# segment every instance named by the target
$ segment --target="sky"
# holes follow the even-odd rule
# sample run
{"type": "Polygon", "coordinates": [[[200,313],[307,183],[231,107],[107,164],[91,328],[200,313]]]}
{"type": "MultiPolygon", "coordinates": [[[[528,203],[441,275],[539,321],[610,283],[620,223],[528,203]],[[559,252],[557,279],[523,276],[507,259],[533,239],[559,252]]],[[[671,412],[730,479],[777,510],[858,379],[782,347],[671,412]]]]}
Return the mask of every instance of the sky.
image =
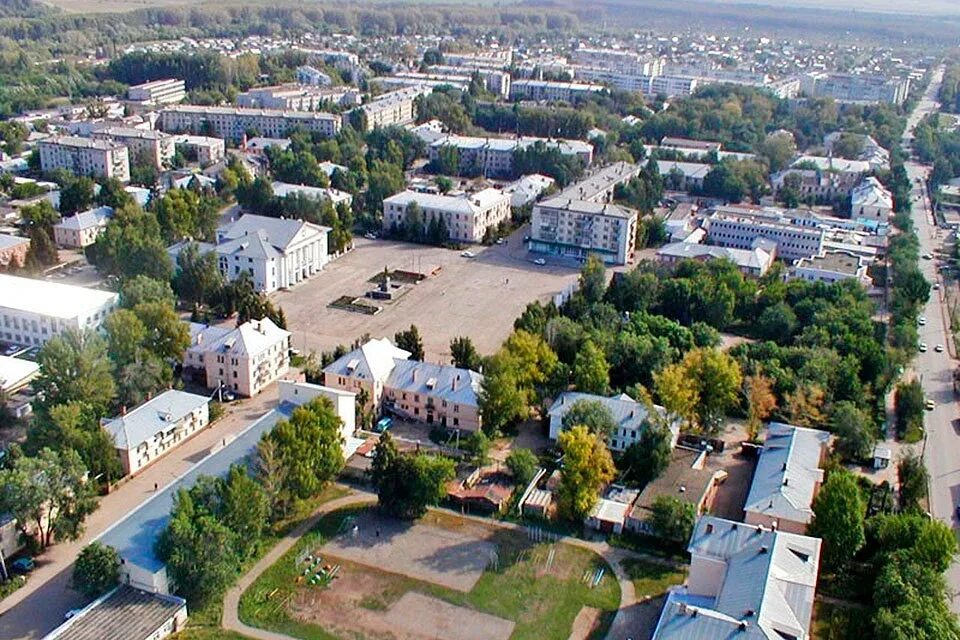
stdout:
{"type": "Polygon", "coordinates": [[[757,4],[775,6],[787,6],[835,9],[845,9],[914,14],[939,14],[960,15],[960,0],[712,0],[719,4],[757,4]]]}

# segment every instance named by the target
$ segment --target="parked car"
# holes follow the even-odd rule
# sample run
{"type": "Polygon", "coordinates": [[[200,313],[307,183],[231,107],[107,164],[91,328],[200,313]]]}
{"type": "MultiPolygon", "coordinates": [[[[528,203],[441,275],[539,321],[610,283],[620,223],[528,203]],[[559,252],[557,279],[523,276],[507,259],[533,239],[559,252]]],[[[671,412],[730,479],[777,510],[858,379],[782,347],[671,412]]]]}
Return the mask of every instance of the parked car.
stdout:
{"type": "Polygon", "coordinates": [[[944,346],[939,344],[935,346],[934,351],[938,353],[942,353],[944,350],[944,346]]]}
{"type": "Polygon", "coordinates": [[[462,251],[460,255],[465,258],[473,258],[474,254],[470,251],[462,251]]]}
{"type": "Polygon", "coordinates": [[[940,288],[940,284],[938,283],[933,283],[932,288],[934,290],[939,290],[940,288]]]}
{"type": "Polygon", "coordinates": [[[26,574],[32,572],[35,568],[35,561],[30,557],[28,556],[17,559],[10,563],[10,568],[14,573],[21,574],[26,574]]]}
{"type": "Polygon", "coordinates": [[[542,258],[538,258],[534,260],[534,264],[539,265],[537,266],[542,266],[546,265],[546,260],[542,258]]]}
{"type": "Polygon", "coordinates": [[[363,235],[366,239],[373,240],[377,239],[377,235],[376,234],[372,232],[369,232],[363,235]]]}
{"type": "Polygon", "coordinates": [[[392,418],[388,417],[384,417],[377,422],[373,430],[377,433],[383,433],[392,427],[392,418]]]}
{"type": "Polygon", "coordinates": [[[935,407],[935,402],[931,399],[927,399],[925,403],[925,407],[927,411],[932,411],[935,407]]]}
{"type": "Polygon", "coordinates": [[[919,351],[922,353],[926,352],[928,347],[926,343],[922,342],[919,346],[919,351]]]}
{"type": "Polygon", "coordinates": [[[20,347],[13,345],[9,345],[4,351],[4,356],[12,356],[20,350],[20,347]]]}
{"type": "Polygon", "coordinates": [[[922,315],[918,317],[918,323],[921,327],[922,326],[926,325],[927,321],[926,317],[922,315]]]}

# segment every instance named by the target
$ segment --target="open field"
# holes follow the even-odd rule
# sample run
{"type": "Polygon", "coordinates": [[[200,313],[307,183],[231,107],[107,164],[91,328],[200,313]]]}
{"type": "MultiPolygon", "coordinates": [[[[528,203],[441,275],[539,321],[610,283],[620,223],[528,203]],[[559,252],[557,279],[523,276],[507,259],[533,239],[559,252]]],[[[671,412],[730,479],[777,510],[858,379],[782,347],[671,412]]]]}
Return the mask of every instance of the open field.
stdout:
{"type": "Polygon", "coordinates": [[[303,351],[332,349],[339,344],[349,344],[367,332],[374,338],[392,337],[398,331],[416,324],[424,340],[427,361],[449,362],[449,342],[456,336],[470,336],[480,353],[485,355],[494,352],[510,332],[514,321],[528,303],[536,299],[546,301],[578,279],[578,270],[575,264],[536,266],[522,246],[522,231],[518,231],[503,246],[471,247],[474,258],[463,258],[458,251],[405,243],[356,239],[356,249],[328,265],[324,272],[288,291],[275,293],[271,296],[284,310],[292,336],[292,346],[303,351]],[[369,281],[385,269],[436,273],[410,288],[408,293],[393,302],[365,300],[383,308],[376,316],[327,307],[331,302],[343,296],[360,297],[375,286],[369,281]]]}
{"type": "MultiPolygon", "coordinates": [[[[372,510],[354,509],[332,513],[244,592],[239,608],[243,622],[305,639],[366,638],[398,640],[477,640],[489,638],[493,640],[567,640],[578,618],[578,637],[598,638],[604,635],[620,602],[619,586],[609,567],[591,551],[565,544],[534,544],[521,533],[462,519],[450,514],[432,512],[415,524],[381,520],[372,510]],[[458,590],[397,571],[415,571],[427,576],[420,564],[428,563],[432,572],[462,575],[464,568],[478,565],[469,553],[480,545],[497,549],[496,563],[480,571],[469,590],[458,590]],[[296,566],[296,558],[312,552],[322,557],[322,564],[341,567],[328,589],[298,581],[303,571],[296,566]],[[352,547],[356,550],[367,546],[383,548],[376,557],[359,554],[360,562],[337,555],[352,547]],[[344,534],[336,535],[345,517],[356,516],[361,533],[355,540],[348,525],[344,534]],[[604,571],[597,587],[591,588],[583,576],[593,577],[599,568],[604,571]],[[409,549],[419,549],[421,560],[403,557],[409,549]],[[431,556],[422,555],[428,547],[434,550],[431,556]]],[[[485,566],[491,557],[482,553],[485,566]]]]}

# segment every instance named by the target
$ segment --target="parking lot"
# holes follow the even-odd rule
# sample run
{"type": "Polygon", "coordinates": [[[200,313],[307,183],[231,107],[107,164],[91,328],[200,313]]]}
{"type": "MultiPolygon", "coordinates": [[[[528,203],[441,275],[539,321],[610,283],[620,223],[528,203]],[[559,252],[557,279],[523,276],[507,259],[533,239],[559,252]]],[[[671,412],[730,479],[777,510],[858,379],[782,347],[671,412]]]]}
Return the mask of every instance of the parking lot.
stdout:
{"type": "Polygon", "coordinates": [[[501,245],[470,248],[471,257],[465,257],[458,251],[422,245],[358,238],[353,251],[329,264],[324,272],[291,290],[275,293],[271,297],[282,306],[293,335],[292,346],[303,351],[331,349],[339,344],[349,344],[362,335],[392,338],[397,331],[416,324],[423,338],[427,360],[449,362],[449,342],[456,336],[469,336],[483,356],[494,352],[512,329],[513,322],[529,302],[536,300],[547,301],[577,280],[579,264],[548,259],[547,264],[539,265],[533,262],[538,256],[527,253],[523,246],[521,230],[501,245]],[[368,280],[385,269],[435,273],[392,302],[366,300],[384,309],[375,316],[327,307],[331,302],[343,296],[361,297],[374,286],[368,280]]]}

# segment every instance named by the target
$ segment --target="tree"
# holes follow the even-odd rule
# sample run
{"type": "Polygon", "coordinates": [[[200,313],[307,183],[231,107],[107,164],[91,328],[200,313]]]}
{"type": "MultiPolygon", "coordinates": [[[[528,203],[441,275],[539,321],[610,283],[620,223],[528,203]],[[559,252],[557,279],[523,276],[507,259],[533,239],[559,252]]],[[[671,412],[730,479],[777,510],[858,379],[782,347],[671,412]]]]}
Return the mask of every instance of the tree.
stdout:
{"type": "Polygon", "coordinates": [[[762,374],[756,374],[745,379],[744,385],[748,411],[747,431],[749,440],[753,441],[757,439],[763,421],[767,419],[777,406],[776,397],[773,391],[773,384],[771,380],[762,374]]]}
{"type": "Polygon", "coordinates": [[[699,389],[688,381],[684,367],[680,363],[666,367],[654,375],[654,387],[662,405],[671,414],[682,418],[688,425],[693,426],[696,422],[696,408],[699,403],[699,389]]]}
{"type": "Polygon", "coordinates": [[[77,557],[73,570],[72,581],[73,588],[79,591],[87,598],[94,599],[105,593],[119,583],[120,573],[120,557],[114,548],[103,544],[98,541],[94,541],[83,548],[77,557]]]}
{"type": "Polygon", "coordinates": [[[470,459],[473,464],[480,466],[487,464],[489,461],[489,452],[491,444],[490,439],[480,430],[470,434],[461,440],[460,448],[470,455],[470,459]]]}
{"type": "Polygon", "coordinates": [[[245,468],[239,465],[232,465],[226,478],[220,485],[221,517],[223,524],[236,534],[239,553],[240,557],[249,557],[253,555],[266,528],[270,511],[270,505],[268,497],[261,485],[248,475],[245,468]]]}
{"type": "Polygon", "coordinates": [[[576,355],[573,368],[573,381],[577,389],[581,392],[602,395],[609,391],[609,367],[603,352],[592,341],[587,340],[576,355]]]}
{"type": "Polygon", "coordinates": [[[925,407],[925,396],[919,381],[915,380],[910,382],[905,382],[898,384],[895,394],[895,405],[896,427],[899,436],[903,437],[908,431],[917,431],[922,434],[923,426],[923,419],[925,407]]]}
{"type": "Polygon", "coordinates": [[[289,501],[289,493],[286,488],[286,472],[279,451],[278,445],[272,440],[264,438],[258,442],[256,456],[256,475],[270,506],[270,518],[275,521],[279,519],[285,515],[289,501]]]}
{"type": "Polygon", "coordinates": [[[112,374],[112,366],[107,353],[107,344],[96,332],[89,330],[81,332],[67,330],[47,341],[39,353],[40,373],[34,383],[34,388],[46,407],[77,401],[83,401],[90,405],[98,415],[103,415],[117,393],[112,374]]]}
{"type": "Polygon", "coordinates": [[[898,461],[897,470],[898,480],[900,488],[900,507],[904,510],[922,510],[921,503],[928,495],[929,474],[923,461],[918,455],[912,452],[908,452],[898,461]]]}
{"type": "Polygon", "coordinates": [[[136,313],[128,309],[118,309],[106,318],[104,325],[107,337],[108,353],[111,359],[117,366],[122,367],[136,359],[147,336],[147,329],[136,313]]]}
{"type": "Polygon", "coordinates": [[[387,513],[396,517],[407,519],[416,519],[425,514],[428,506],[438,504],[445,494],[446,483],[455,477],[455,467],[452,459],[422,454],[411,456],[403,455],[398,452],[389,433],[384,433],[375,449],[371,470],[371,480],[378,492],[378,502],[381,509],[387,513]]]}
{"type": "Polygon", "coordinates": [[[409,360],[423,361],[425,356],[424,352],[423,341],[418,329],[415,325],[411,325],[408,330],[397,332],[394,337],[397,347],[410,352],[409,360]]]}
{"type": "Polygon", "coordinates": [[[617,422],[611,411],[600,400],[581,399],[574,402],[564,416],[562,422],[563,429],[568,430],[578,426],[585,426],[590,433],[597,435],[605,441],[614,433],[617,427],[617,422]]]}
{"type": "Polygon", "coordinates": [[[539,467],[539,462],[536,456],[530,449],[522,448],[513,448],[504,462],[514,477],[517,487],[525,487],[534,477],[539,467]]]}
{"type": "Polygon", "coordinates": [[[280,420],[270,433],[264,435],[264,439],[271,440],[276,444],[278,456],[284,469],[285,488],[292,496],[303,499],[316,495],[324,486],[338,474],[344,463],[342,450],[343,444],[341,433],[342,423],[335,411],[331,402],[325,398],[319,398],[294,410],[289,420],[280,420]]]}
{"type": "Polygon", "coordinates": [[[842,401],[835,404],[831,417],[831,430],[837,435],[836,450],[846,459],[857,462],[870,459],[877,439],[876,430],[869,416],[850,401],[842,401]]]}
{"type": "Polygon", "coordinates": [[[142,303],[151,302],[160,302],[171,306],[175,305],[176,299],[169,282],[155,279],[145,275],[139,275],[123,281],[120,288],[121,305],[125,308],[131,309],[142,303]]]}
{"type": "Polygon", "coordinates": [[[690,539],[696,519],[696,511],[694,505],[671,495],[661,495],[656,498],[651,508],[650,525],[656,535],[667,540],[675,542],[684,542],[690,539]]]}
{"type": "Polygon", "coordinates": [[[672,454],[672,433],[666,428],[658,425],[648,424],[641,434],[640,439],[629,446],[624,453],[621,463],[626,478],[640,486],[644,486],[662,475],[665,470],[669,467],[672,454]]]}
{"type": "Polygon", "coordinates": [[[174,288],[181,298],[189,302],[202,306],[214,300],[224,285],[223,279],[217,263],[217,254],[212,251],[201,254],[196,243],[191,242],[184,247],[177,258],[177,271],[173,279],[174,288]]]}
{"type": "Polygon", "coordinates": [[[462,336],[453,339],[450,344],[451,356],[451,364],[462,369],[479,370],[481,366],[481,358],[469,337],[462,336]]]}
{"type": "Polygon", "coordinates": [[[180,320],[173,308],[162,303],[152,302],[138,304],[133,311],[147,329],[147,339],[144,345],[153,354],[159,358],[166,360],[179,361],[190,344],[190,334],[186,324],[180,320]]]}
{"type": "Polygon", "coordinates": [[[27,536],[27,527],[33,527],[38,543],[45,548],[56,540],[73,540],[81,536],[83,521],[96,507],[93,484],[86,480],[87,471],[77,453],[72,450],[57,452],[50,449],[44,449],[35,457],[26,456],[15,459],[10,468],[0,470],[0,510],[15,517],[23,534],[27,536]]]}
{"type": "Polygon", "coordinates": [[[579,281],[579,290],[588,304],[594,304],[601,301],[607,288],[605,266],[599,258],[593,255],[589,255],[581,270],[579,281]]]}
{"type": "Polygon", "coordinates": [[[811,383],[800,384],[793,392],[787,394],[785,398],[785,412],[791,424],[808,428],[822,426],[826,421],[826,417],[822,411],[825,401],[825,393],[819,385],[811,383]]]}
{"type": "Polygon", "coordinates": [[[26,453],[30,455],[38,455],[45,447],[55,451],[65,451],[72,450],[78,453],[91,478],[98,479],[103,486],[109,486],[112,481],[122,476],[122,469],[113,438],[100,424],[98,415],[89,404],[79,401],[73,401],[68,403],[54,406],[37,411],[26,441],[23,446],[26,453]]]}
{"type": "Polygon", "coordinates": [[[497,354],[488,361],[478,400],[483,420],[483,428],[490,433],[501,432],[510,425],[527,417],[529,408],[525,394],[520,387],[518,376],[512,360],[506,354],[497,354]]]}
{"type": "Polygon", "coordinates": [[[94,192],[94,181],[85,175],[74,179],[62,187],[60,195],[60,211],[64,214],[72,214],[90,209],[93,204],[95,199],[94,192]]]}
{"type": "Polygon", "coordinates": [[[792,134],[784,132],[776,132],[768,135],[761,144],[758,150],[760,156],[766,158],[771,172],[777,172],[787,167],[794,157],[797,151],[797,147],[792,134]]]}
{"type": "Polygon", "coordinates": [[[813,503],[813,519],[809,528],[809,534],[823,539],[823,562],[832,571],[839,570],[850,561],[864,544],[865,536],[863,523],[866,507],[855,477],[849,472],[839,469],[831,472],[827,480],[821,488],[813,503]]]}
{"type": "Polygon", "coordinates": [[[557,491],[559,512],[565,518],[576,521],[582,521],[589,513],[598,500],[598,495],[601,488],[615,477],[615,469],[610,453],[602,439],[583,426],[577,426],[560,434],[558,438],[558,444],[563,454],[563,463],[560,483],[557,491]]]}

